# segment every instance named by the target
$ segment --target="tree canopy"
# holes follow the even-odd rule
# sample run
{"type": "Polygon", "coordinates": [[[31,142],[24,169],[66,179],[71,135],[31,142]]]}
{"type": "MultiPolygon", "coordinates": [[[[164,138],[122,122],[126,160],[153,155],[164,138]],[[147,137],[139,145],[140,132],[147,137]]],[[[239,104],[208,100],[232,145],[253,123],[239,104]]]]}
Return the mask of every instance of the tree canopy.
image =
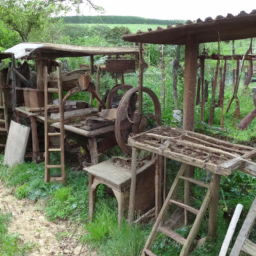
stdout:
{"type": "MultiPolygon", "coordinates": [[[[33,30],[41,29],[43,26],[46,20],[62,12],[66,12],[70,10],[75,8],[79,13],[79,8],[81,4],[82,4],[80,0],[0,0],[0,19],[9,29],[18,33],[20,37],[23,42],[27,41],[29,33],[33,30]]],[[[90,0],[85,0],[85,4],[89,5],[90,7],[99,11],[103,11],[103,9],[95,4],[90,0]]]]}

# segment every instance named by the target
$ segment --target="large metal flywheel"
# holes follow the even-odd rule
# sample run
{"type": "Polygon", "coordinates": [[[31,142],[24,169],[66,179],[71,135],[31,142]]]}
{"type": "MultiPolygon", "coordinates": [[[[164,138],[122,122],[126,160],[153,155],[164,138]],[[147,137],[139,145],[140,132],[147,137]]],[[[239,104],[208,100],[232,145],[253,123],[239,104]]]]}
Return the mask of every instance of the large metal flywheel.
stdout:
{"type": "MultiPolygon", "coordinates": [[[[131,148],[127,145],[127,141],[128,137],[144,131],[145,131],[147,124],[147,119],[143,114],[139,114],[136,109],[136,103],[137,103],[139,87],[135,87],[127,91],[122,98],[118,106],[117,111],[115,125],[115,132],[116,140],[121,149],[127,154],[131,155],[131,148]]],[[[154,119],[157,125],[161,125],[161,109],[159,100],[155,93],[149,88],[143,87],[142,91],[150,96],[154,106],[154,119]]]]}

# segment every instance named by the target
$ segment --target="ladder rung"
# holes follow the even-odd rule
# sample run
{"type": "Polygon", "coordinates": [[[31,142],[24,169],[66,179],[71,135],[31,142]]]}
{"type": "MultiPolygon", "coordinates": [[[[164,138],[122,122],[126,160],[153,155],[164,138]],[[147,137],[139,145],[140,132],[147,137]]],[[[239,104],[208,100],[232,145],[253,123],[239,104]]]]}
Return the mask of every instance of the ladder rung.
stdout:
{"type": "Polygon", "coordinates": [[[4,109],[5,107],[4,106],[0,106],[0,109],[4,109]]]}
{"type": "Polygon", "coordinates": [[[5,120],[4,119],[0,119],[0,123],[5,123],[5,120]]]}
{"type": "Polygon", "coordinates": [[[182,208],[184,208],[184,209],[189,211],[195,214],[198,214],[199,210],[196,209],[183,203],[176,201],[171,199],[170,201],[169,199],[169,202],[174,204],[182,208]]]}
{"type": "Polygon", "coordinates": [[[179,176],[179,178],[180,178],[195,184],[206,188],[209,188],[209,184],[206,183],[195,179],[182,176],[179,176]]]}
{"type": "Polygon", "coordinates": [[[57,88],[48,88],[48,92],[53,93],[58,93],[59,92],[57,88]]]}
{"type": "Polygon", "coordinates": [[[186,239],[177,233],[172,230],[166,228],[162,226],[159,229],[159,231],[166,235],[177,242],[183,245],[185,244],[186,240],[186,239]]]}
{"type": "Polygon", "coordinates": [[[51,152],[60,152],[61,150],[61,148],[49,148],[48,151],[51,152]]]}
{"type": "Polygon", "coordinates": [[[7,132],[7,129],[6,128],[2,128],[1,126],[0,131],[4,131],[7,132]]]}
{"type": "Polygon", "coordinates": [[[64,182],[64,181],[63,177],[59,176],[61,177],[50,177],[50,181],[60,182],[64,182]]]}
{"type": "Polygon", "coordinates": [[[143,250],[146,255],[151,256],[158,256],[155,254],[151,251],[147,249],[145,249],[143,250]]]}
{"type": "Polygon", "coordinates": [[[46,168],[61,168],[63,166],[61,165],[46,165],[46,168]]]}
{"type": "Polygon", "coordinates": [[[0,147],[5,147],[7,145],[3,144],[0,144],[0,147]]]}
{"type": "Polygon", "coordinates": [[[48,136],[60,136],[62,134],[58,133],[48,133],[48,136]]]}
{"type": "Polygon", "coordinates": [[[59,119],[57,119],[47,118],[47,123],[55,123],[59,122],[59,119]]]}

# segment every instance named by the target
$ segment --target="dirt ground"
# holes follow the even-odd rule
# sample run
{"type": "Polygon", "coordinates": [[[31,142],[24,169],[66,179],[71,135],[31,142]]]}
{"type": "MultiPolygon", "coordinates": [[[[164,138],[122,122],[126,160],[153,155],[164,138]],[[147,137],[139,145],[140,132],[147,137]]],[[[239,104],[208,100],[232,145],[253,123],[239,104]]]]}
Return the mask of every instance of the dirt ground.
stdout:
{"type": "Polygon", "coordinates": [[[0,182],[0,207],[3,213],[12,213],[12,220],[9,227],[9,232],[19,234],[21,239],[25,242],[31,242],[36,244],[33,248],[31,252],[25,256],[72,256],[76,255],[83,256],[97,256],[97,253],[91,251],[86,247],[79,244],[78,240],[84,230],[71,224],[67,221],[60,221],[52,222],[47,220],[42,210],[44,206],[43,201],[35,203],[35,202],[28,200],[18,200],[11,194],[10,190],[5,187],[3,183],[0,182]]]}

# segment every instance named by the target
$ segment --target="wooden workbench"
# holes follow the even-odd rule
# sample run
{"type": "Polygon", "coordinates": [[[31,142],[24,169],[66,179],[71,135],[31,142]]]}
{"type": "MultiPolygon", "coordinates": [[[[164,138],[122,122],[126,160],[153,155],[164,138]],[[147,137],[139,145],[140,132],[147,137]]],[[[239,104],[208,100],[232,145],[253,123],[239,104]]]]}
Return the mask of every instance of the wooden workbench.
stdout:
{"type": "MultiPolygon", "coordinates": [[[[161,157],[163,156],[177,161],[209,171],[215,174],[215,180],[213,196],[211,207],[212,216],[209,217],[215,220],[210,223],[217,223],[217,215],[214,213],[218,204],[218,198],[220,179],[221,175],[227,176],[237,169],[251,175],[256,176],[256,163],[251,160],[256,154],[255,148],[242,145],[234,144],[190,131],[186,131],[178,128],[165,127],[161,126],[137,135],[128,139],[128,145],[132,147],[132,173],[129,208],[129,222],[131,222],[133,218],[136,181],[136,171],[137,151],[138,149],[153,153],[161,157]]],[[[161,203],[159,199],[161,192],[161,182],[158,180],[161,179],[161,164],[156,164],[156,178],[155,182],[156,192],[156,209],[159,209],[161,203]]],[[[216,225],[209,231],[211,235],[215,232],[216,225]]],[[[156,215],[159,213],[156,211],[156,215]]]]}
{"type": "MultiPolygon", "coordinates": [[[[73,132],[80,135],[84,136],[88,138],[89,148],[91,159],[92,164],[98,163],[98,154],[97,137],[114,131],[114,126],[113,124],[96,129],[88,131],[72,125],[68,123],[64,125],[64,129],[67,131],[73,132]]],[[[37,163],[40,159],[39,146],[37,130],[37,121],[42,122],[46,121],[42,113],[43,111],[43,107],[41,112],[31,112],[28,108],[24,107],[17,107],[15,109],[18,116],[29,117],[31,122],[32,139],[33,153],[33,161],[37,163]]],[[[83,119],[88,116],[97,115],[95,112],[96,108],[91,108],[91,112],[88,108],[83,110],[87,113],[80,113],[83,119]]],[[[52,123],[51,126],[56,128],[60,128],[58,118],[56,118],[56,123],[52,123]]],[[[64,112],[64,120],[68,122],[70,118],[68,112],[64,112]]],[[[78,116],[75,117],[78,118],[78,116]]]]}

